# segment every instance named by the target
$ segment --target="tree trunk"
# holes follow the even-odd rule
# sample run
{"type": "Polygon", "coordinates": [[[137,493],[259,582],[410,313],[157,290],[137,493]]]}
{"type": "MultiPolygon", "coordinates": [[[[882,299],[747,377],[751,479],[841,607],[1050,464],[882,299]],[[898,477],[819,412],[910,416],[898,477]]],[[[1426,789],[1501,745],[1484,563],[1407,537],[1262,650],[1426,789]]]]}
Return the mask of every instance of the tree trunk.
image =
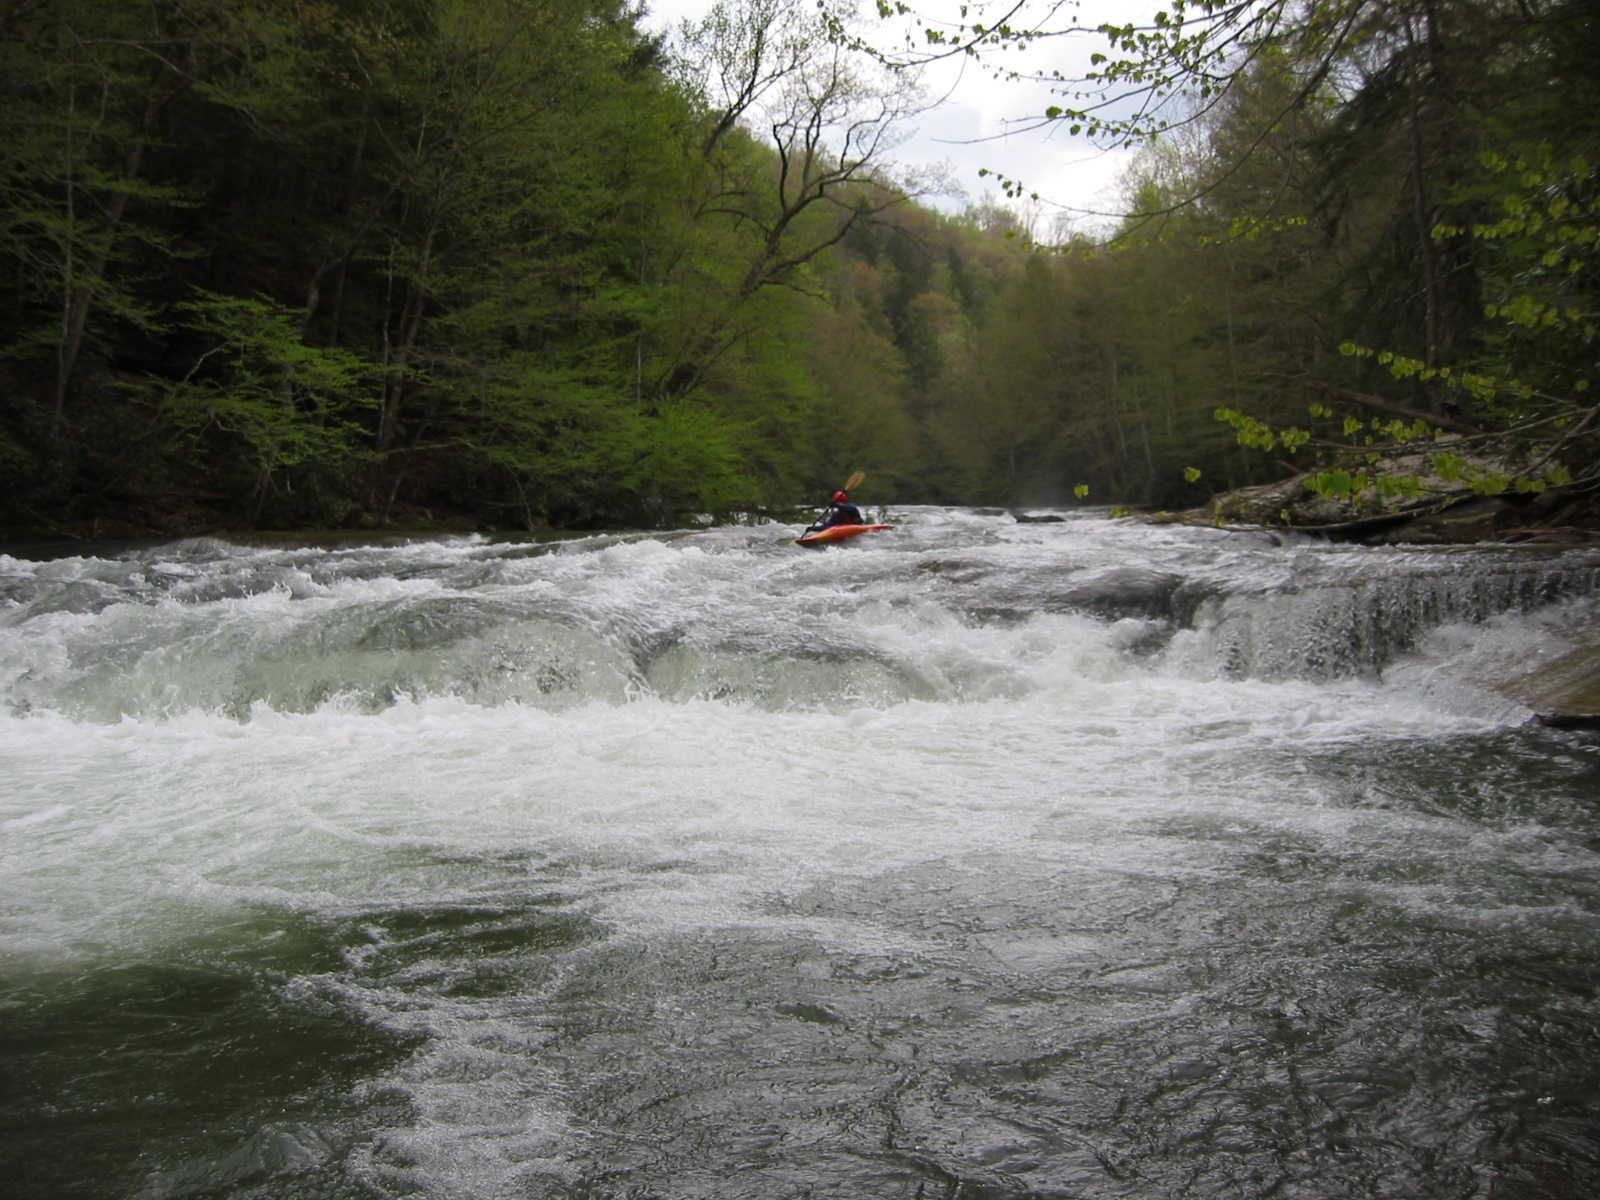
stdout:
{"type": "Polygon", "coordinates": [[[401,406],[407,386],[407,369],[414,351],[427,299],[426,294],[419,284],[411,288],[401,315],[400,340],[390,364],[390,369],[386,378],[377,445],[380,455],[385,454],[394,448],[399,436],[401,406]]]}
{"type": "MultiPolygon", "coordinates": [[[[407,290],[407,298],[401,309],[398,333],[398,344],[386,356],[386,371],[376,450],[382,456],[392,450],[399,437],[400,410],[407,386],[407,372],[415,347],[428,300],[428,294],[425,283],[431,262],[431,250],[436,230],[430,229],[426,236],[418,264],[407,290]]],[[[388,342],[386,330],[385,338],[387,350],[388,342]]]]}
{"type": "MultiPolygon", "coordinates": [[[[125,218],[129,196],[126,191],[117,191],[106,207],[102,228],[104,239],[99,250],[86,261],[81,272],[75,270],[73,234],[69,232],[62,273],[63,296],[61,338],[57,351],[57,369],[52,394],[49,440],[58,442],[64,421],[66,400],[81,352],[94,293],[93,283],[105,275],[114,244],[125,218]]],[[[152,97],[147,106],[138,135],[124,158],[122,178],[130,181],[138,177],[150,128],[160,110],[173,93],[159,98],[152,97]]],[[[66,174],[68,178],[66,202],[69,231],[74,228],[76,219],[75,163],[69,161],[66,174]]]]}

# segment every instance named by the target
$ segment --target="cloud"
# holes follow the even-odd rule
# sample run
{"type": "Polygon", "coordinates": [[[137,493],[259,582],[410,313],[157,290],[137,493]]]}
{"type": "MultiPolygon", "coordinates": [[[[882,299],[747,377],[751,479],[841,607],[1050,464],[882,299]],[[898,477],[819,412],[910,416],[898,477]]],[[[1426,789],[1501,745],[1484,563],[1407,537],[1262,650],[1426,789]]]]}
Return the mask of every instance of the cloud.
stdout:
{"type": "MultiPolygon", "coordinates": [[[[1043,41],[1024,51],[1007,50],[981,62],[959,55],[924,67],[923,84],[929,96],[942,102],[917,120],[914,133],[896,149],[892,159],[909,169],[946,163],[963,197],[929,198],[928,202],[951,213],[985,200],[1035,210],[1039,235],[1048,235],[1058,220],[1085,232],[1106,228],[1117,208],[1117,177],[1133,160],[1134,150],[1100,148],[1082,136],[1074,137],[1059,122],[1038,126],[1048,106],[1064,102],[1043,85],[996,78],[995,64],[1039,74],[1056,70],[1071,78],[1089,69],[1089,54],[1105,48],[1104,38],[1088,32],[1043,41]],[[1012,200],[1005,197],[998,177],[1018,181],[1025,199],[1012,200]],[[1024,201],[1036,193],[1038,205],[1024,201]]],[[[645,25],[663,30],[675,27],[681,20],[698,18],[711,6],[712,0],[650,0],[645,25]]],[[[1127,0],[1083,0],[1073,19],[1087,30],[1104,21],[1129,19],[1127,0]]],[[[934,0],[922,6],[927,13],[956,8],[952,0],[934,0]]],[[[886,43],[898,43],[903,31],[882,22],[886,43]]]]}
{"type": "MultiPolygon", "coordinates": [[[[1117,179],[1132,161],[1135,151],[1097,148],[1087,138],[1070,136],[1059,123],[1037,128],[1037,119],[1051,99],[1042,91],[1029,99],[1024,89],[989,86],[965,90],[922,117],[916,134],[895,155],[904,162],[948,161],[969,202],[989,199],[1018,206],[1023,200],[1007,201],[998,177],[1016,182],[1023,198],[1039,196],[1038,211],[1048,221],[1060,216],[1083,230],[1103,226],[1117,207],[1117,179]]],[[[960,210],[962,203],[944,203],[941,208],[960,210]]]]}

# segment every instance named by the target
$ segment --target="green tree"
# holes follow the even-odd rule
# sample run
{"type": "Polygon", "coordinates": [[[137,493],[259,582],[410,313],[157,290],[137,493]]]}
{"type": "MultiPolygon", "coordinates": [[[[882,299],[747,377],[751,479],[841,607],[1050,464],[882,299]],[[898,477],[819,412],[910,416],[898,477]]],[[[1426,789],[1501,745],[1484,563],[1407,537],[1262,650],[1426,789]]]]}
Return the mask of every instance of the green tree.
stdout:
{"type": "Polygon", "coordinates": [[[0,26],[0,68],[4,71],[5,141],[0,161],[0,228],[13,274],[12,298],[5,322],[4,354],[30,376],[43,381],[47,440],[57,451],[87,344],[99,341],[94,316],[152,330],[159,317],[125,273],[140,244],[162,241],[162,234],[140,209],[174,202],[179,193],[146,174],[146,160],[164,111],[193,79],[163,54],[173,20],[167,14],[89,0],[59,0],[54,4],[15,6],[0,26]]]}
{"type": "Polygon", "coordinates": [[[248,463],[252,477],[251,509],[258,515],[285,468],[344,469],[359,462],[365,445],[360,411],[376,403],[377,366],[348,351],[307,345],[302,339],[300,314],[268,301],[203,294],[181,306],[189,328],[206,346],[183,379],[169,382],[149,380],[139,390],[157,402],[162,425],[179,433],[184,450],[220,436],[232,442],[248,463]]]}
{"type": "Polygon", "coordinates": [[[722,271],[701,270],[701,286],[721,293],[720,302],[702,310],[700,325],[685,341],[681,358],[664,382],[673,394],[695,386],[706,366],[746,333],[740,309],[764,289],[787,288],[821,295],[811,271],[819,257],[849,236],[854,228],[906,203],[911,192],[886,176],[886,158],[903,123],[920,111],[922,102],[911,77],[871,72],[832,36],[837,17],[790,0],[753,0],[740,6],[718,4],[703,21],[683,26],[679,53],[690,63],[706,63],[705,128],[699,151],[708,168],[708,187],[693,216],[721,252],[722,271]]]}
{"type": "MultiPolygon", "coordinates": [[[[1475,435],[1472,446],[1525,463],[1573,458],[1572,431],[1588,425],[1582,402],[1592,286],[1590,163],[1596,161],[1593,72],[1580,65],[1592,49],[1592,15],[1574,0],[1270,0],[1267,4],[1171,3],[1145,23],[1103,24],[1102,47],[1082,78],[1050,77],[1061,103],[1038,115],[1068,134],[1121,144],[1161,135],[1184,152],[1159,187],[1133,193],[1124,264],[1112,273],[1132,283],[1119,309],[1128,319],[1105,436],[1144,444],[1157,464],[1162,443],[1191,423],[1189,413],[1229,396],[1270,417],[1266,426],[1240,423],[1247,438],[1309,402],[1331,400],[1388,413],[1377,422],[1334,413],[1334,435],[1322,437],[1336,453],[1339,427],[1361,429],[1355,448],[1364,457],[1407,435],[1419,413],[1422,427],[1475,435]],[[1152,300],[1189,297],[1192,311],[1152,300]]],[[[903,57],[983,54],[1088,33],[1055,5],[1016,5],[1001,22],[983,5],[966,9],[959,27],[930,28],[925,48],[903,57]]],[[[1288,438],[1287,448],[1317,445],[1309,433],[1288,438]]],[[[1022,180],[1003,180],[1009,196],[1024,194],[1022,180]]]]}

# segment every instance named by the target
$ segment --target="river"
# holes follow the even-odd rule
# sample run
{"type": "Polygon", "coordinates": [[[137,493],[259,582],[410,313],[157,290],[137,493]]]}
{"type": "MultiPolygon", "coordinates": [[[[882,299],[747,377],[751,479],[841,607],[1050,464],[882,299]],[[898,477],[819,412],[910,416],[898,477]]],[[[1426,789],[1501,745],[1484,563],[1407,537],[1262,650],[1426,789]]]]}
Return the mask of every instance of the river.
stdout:
{"type": "Polygon", "coordinates": [[[1600,560],[1593,550],[1358,548],[1224,529],[1150,527],[1096,513],[1037,514],[908,506],[888,514],[897,528],[827,550],[797,550],[774,525],[542,541],[469,537],[302,544],[207,540],[0,558],[0,1171],[17,1197],[636,1200],[1593,1197],[1600,1178],[1600,740],[1544,727],[1487,685],[1555,658],[1595,622],[1600,560]]]}

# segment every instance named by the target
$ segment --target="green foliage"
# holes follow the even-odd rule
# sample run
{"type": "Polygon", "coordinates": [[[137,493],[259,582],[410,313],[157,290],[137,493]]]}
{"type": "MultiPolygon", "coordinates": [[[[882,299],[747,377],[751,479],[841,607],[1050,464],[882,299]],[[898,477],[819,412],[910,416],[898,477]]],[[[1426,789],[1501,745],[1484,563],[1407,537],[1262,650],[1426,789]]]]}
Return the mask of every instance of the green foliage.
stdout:
{"type": "Polygon", "coordinates": [[[659,411],[638,425],[637,451],[628,465],[619,475],[619,482],[630,490],[649,493],[666,512],[697,511],[721,515],[754,505],[759,499],[759,486],[744,468],[745,454],[734,431],[712,411],[680,401],[659,411]]]}
{"type": "MultiPolygon", "coordinates": [[[[1367,501],[1380,508],[1395,500],[1417,500],[1467,490],[1480,495],[1498,495],[1510,492],[1533,493],[1572,482],[1572,474],[1566,467],[1553,463],[1548,452],[1534,460],[1526,472],[1509,471],[1452,449],[1436,451],[1427,457],[1430,474],[1384,465],[1399,459],[1409,461],[1406,453],[1415,443],[1440,441],[1447,437],[1444,431],[1421,419],[1361,420],[1319,404],[1311,406],[1312,417],[1329,425],[1330,437],[1317,443],[1325,456],[1365,461],[1372,470],[1356,471],[1340,466],[1313,472],[1304,481],[1307,489],[1318,496],[1358,508],[1367,501]]],[[[1284,434],[1292,434],[1296,445],[1303,445],[1314,436],[1305,430],[1278,431],[1245,415],[1218,409],[1217,419],[1237,430],[1241,444],[1268,451],[1287,444],[1284,434]]],[[[1456,436],[1450,442],[1464,449],[1469,443],[1456,436]]]]}
{"type": "Polygon", "coordinates": [[[1372,479],[1364,475],[1354,475],[1342,469],[1319,472],[1308,480],[1307,485],[1311,490],[1324,497],[1349,502],[1373,486],[1372,479]]]}
{"type": "MultiPolygon", "coordinates": [[[[1010,302],[1005,310],[1055,349],[1056,369],[1010,367],[1015,358],[979,343],[981,354],[1024,384],[1037,414],[1034,438],[1013,438],[1007,464],[1058,427],[1058,470],[1079,470],[1075,456],[1092,453],[1117,495],[1141,486],[1135,464],[1162,464],[1175,480],[1187,460],[1226,487],[1268,476],[1287,458],[1352,455],[1427,443],[1441,423],[1469,433],[1477,487],[1540,487],[1559,477],[1583,479],[1598,447],[1590,444],[1596,270],[1595,171],[1600,143],[1588,10],[1574,2],[1511,6],[1464,0],[1418,7],[1346,0],[1299,4],[1279,0],[1259,5],[1172,4],[1147,21],[1111,22],[1084,78],[1055,77],[1059,98],[1042,112],[1066,134],[1152,140],[1126,190],[1126,218],[1095,314],[1010,302]],[[1349,414],[1314,435],[1295,415],[1321,394],[1359,396],[1385,415],[1349,414]],[[1242,453],[1226,451],[1194,418],[1215,411],[1242,453]],[[1095,346],[1093,367],[1060,365],[1078,337],[1095,346]],[[1069,395],[1088,380],[1098,384],[1091,406],[1069,395]],[[1520,461],[1525,469],[1499,471],[1481,464],[1520,461]]],[[[1025,4],[992,24],[976,6],[935,31],[927,56],[1020,48],[1042,38],[1078,36],[1058,6],[1025,4]]],[[[1369,466],[1326,481],[1331,492],[1392,501],[1412,492],[1405,475],[1389,481],[1369,466]]],[[[1009,198],[1032,194],[1022,182],[991,171],[1009,198]]],[[[979,453],[970,434],[959,445],[970,458],[979,453]]]]}
{"type": "Polygon", "coordinates": [[[1311,438],[1311,432],[1301,428],[1291,427],[1279,429],[1246,414],[1227,408],[1217,408],[1213,414],[1216,420],[1233,428],[1236,432],[1236,440],[1240,445],[1267,452],[1279,450],[1292,454],[1302,448],[1311,438]]]}
{"type": "Polygon", "coordinates": [[[119,327],[149,334],[160,332],[159,307],[129,275],[145,253],[174,256],[173,241],[154,218],[181,201],[180,189],[145,175],[162,94],[179,85],[180,73],[162,59],[143,53],[140,43],[153,32],[130,8],[84,0],[60,0],[52,5],[17,7],[0,26],[0,101],[7,111],[0,153],[0,246],[9,265],[7,302],[0,310],[0,355],[21,363],[50,414],[51,442],[58,442],[86,352],[103,350],[119,327]]]}
{"type": "Polygon", "coordinates": [[[1526,385],[1510,379],[1501,379],[1485,373],[1448,367],[1430,367],[1421,360],[1389,350],[1376,350],[1347,341],[1340,345],[1339,352],[1346,357],[1369,359],[1385,369],[1388,375],[1397,381],[1414,380],[1418,382],[1442,385],[1480,403],[1491,403],[1500,393],[1509,392],[1525,396],[1531,391],[1526,385]]]}
{"type": "Polygon", "coordinates": [[[192,438],[209,429],[219,430],[241,443],[250,461],[264,474],[306,464],[337,465],[358,458],[364,432],[358,415],[376,404],[378,366],[345,349],[307,346],[297,332],[298,314],[267,300],[229,297],[200,292],[200,298],[180,305],[187,327],[208,345],[185,377],[172,383],[148,378],[139,390],[158,398],[162,422],[192,438]]]}
{"type": "MultiPolygon", "coordinates": [[[[1447,0],[1420,23],[1410,7],[1345,0],[1234,6],[1173,2],[1149,22],[1104,25],[1088,83],[1145,97],[1135,108],[1059,95],[1041,113],[1068,135],[1151,138],[1126,186],[1129,210],[1112,251],[1078,235],[1052,247],[1037,218],[986,198],[955,218],[921,208],[883,158],[909,97],[841,52],[851,36],[840,17],[788,0],[723,5],[668,51],[615,0],[342,0],[337,5],[59,1],[16,7],[0,24],[0,244],[13,268],[0,303],[0,340],[15,399],[0,416],[0,449],[23,494],[58,488],[95,516],[142,479],[168,487],[160,435],[178,434],[196,490],[261,497],[316,476],[326,505],[277,510],[299,521],[360,510],[376,521],[430,506],[464,509],[486,524],[651,522],[783,502],[836,482],[841,462],[866,463],[885,498],[1028,503],[1092,494],[1123,504],[1186,505],[1201,481],[1220,489],[1261,482],[1298,463],[1327,494],[1357,507],[1415,501],[1429,490],[1537,490],[1600,475],[1594,406],[1600,98],[1576,0],[1514,6],[1447,0]],[[135,427],[128,387],[159,420],[150,432],[135,427]]],[[[972,10],[928,45],[963,54],[1032,41],[1063,10],[1026,7],[1000,22],[972,10]]],[[[1006,198],[1029,195],[1022,182],[998,176],[1006,198]]]]}
{"type": "Polygon", "coordinates": [[[1596,303],[1600,277],[1600,172],[1588,154],[1558,155],[1549,145],[1540,145],[1527,155],[1513,158],[1493,153],[1481,155],[1482,176],[1472,182],[1476,193],[1495,202],[1500,218],[1461,229],[1438,228],[1436,236],[1463,236],[1483,245],[1487,264],[1484,313],[1488,323],[1475,396],[1521,410],[1573,410],[1582,407],[1595,382],[1594,346],[1600,334],[1596,303]]]}

